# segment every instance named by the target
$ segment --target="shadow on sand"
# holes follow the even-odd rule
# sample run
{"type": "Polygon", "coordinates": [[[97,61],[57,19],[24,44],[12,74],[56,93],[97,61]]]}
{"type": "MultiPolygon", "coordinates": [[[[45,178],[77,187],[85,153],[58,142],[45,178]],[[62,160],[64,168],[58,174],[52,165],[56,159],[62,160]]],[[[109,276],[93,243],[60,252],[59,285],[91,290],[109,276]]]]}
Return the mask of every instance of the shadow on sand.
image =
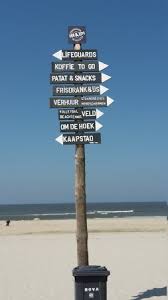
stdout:
{"type": "Polygon", "coordinates": [[[154,297],[155,295],[155,297],[166,296],[167,294],[167,287],[162,287],[164,288],[154,288],[150,290],[145,291],[145,292],[140,293],[136,296],[133,296],[131,300],[138,300],[148,298],[154,297]]]}

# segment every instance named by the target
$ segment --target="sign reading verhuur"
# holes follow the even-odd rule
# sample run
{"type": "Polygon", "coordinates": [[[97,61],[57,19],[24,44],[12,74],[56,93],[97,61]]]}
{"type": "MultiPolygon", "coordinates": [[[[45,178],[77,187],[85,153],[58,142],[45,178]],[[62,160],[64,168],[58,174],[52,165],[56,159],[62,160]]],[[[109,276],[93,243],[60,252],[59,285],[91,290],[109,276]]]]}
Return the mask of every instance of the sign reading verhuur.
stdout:
{"type": "Polygon", "coordinates": [[[104,107],[108,106],[114,102],[114,100],[107,96],[85,96],[81,97],[79,96],[78,98],[62,97],[54,97],[49,99],[50,103],[49,102],[50,108],[61,108],[78,107],[104,107]]]}

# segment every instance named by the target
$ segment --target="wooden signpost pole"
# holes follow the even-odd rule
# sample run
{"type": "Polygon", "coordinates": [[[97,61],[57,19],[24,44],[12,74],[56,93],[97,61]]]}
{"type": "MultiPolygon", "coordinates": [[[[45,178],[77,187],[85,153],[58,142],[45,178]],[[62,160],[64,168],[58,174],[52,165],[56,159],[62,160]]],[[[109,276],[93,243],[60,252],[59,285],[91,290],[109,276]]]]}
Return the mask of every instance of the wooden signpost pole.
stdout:
{"type": "MultiPolygon", "coordinates": [[[[80,145],[75,145],[75,194],[76,216],[76,222],[77,230],[76,228],[77,248],[77,256],[78,266],[82,266],[87,265],[89,264],[88,257],[88,237],[87,224],[86,203],[86,195],[85,174],[85,145],[83,144],[78,144],[80,145]]],[[[81,48],[80,44],[75,44],[74,46],[74,50],[80,50],[81,48]]]]}
{"type": "Polygon", "coordinates": [[[100,123],[94,120],[104,114],[94,107],[109,106],[114,100],[106,96],[102,96],[108,89],[100,84],[112,77],[99,72],[108,66],[98,60],[98,54],[96,49],[82,49],[81,45],[86,42],[86,30],[84,26],[68,26],[68,41],[74,45],[72,50],[61,49],[52,55],[60,61],[58,62],[52,62],[52,72],[50,75],[50,83],[54,84],[53,89],[53,96],[55,97],[50,98],[50,108],[62,108],[59,110],[60,130],[63,133],[55,139],[58,142],[63,145],[70,145],[75,144],[75,194],[76,216],[77,259],[78,266],[85,266],[89,265],[88,252],[88,238],[87,221],[86,198],[85,169],[85,144],[101,144],[101,134],[96,132],[103,126],[100,123]],[[90,108],[85,109],[85,107],[92,107],[90,108]]]}

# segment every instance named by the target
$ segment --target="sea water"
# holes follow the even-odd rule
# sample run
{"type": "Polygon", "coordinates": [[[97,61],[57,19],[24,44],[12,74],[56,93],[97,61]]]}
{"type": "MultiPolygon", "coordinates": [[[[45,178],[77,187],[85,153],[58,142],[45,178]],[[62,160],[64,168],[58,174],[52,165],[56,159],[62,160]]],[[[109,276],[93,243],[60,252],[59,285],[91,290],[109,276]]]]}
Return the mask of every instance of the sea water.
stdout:
{"type": "MultiPolygon", "coordinates": [[[[168,206],[166,202],[113,202],[105,203],[87,203],[87,214],[88,218],[109,218],[120,217],[149,216],[168,216],[168,206]]],[[[15,220],[31,220],[36,218],[49,220],[52,219],[72,219],[76,217],[75,210],[75,203],[53,203],[51,204],[26,204],[4,205],[0,205],[0,220],[4,220],[8,219],[15,220]]]]}

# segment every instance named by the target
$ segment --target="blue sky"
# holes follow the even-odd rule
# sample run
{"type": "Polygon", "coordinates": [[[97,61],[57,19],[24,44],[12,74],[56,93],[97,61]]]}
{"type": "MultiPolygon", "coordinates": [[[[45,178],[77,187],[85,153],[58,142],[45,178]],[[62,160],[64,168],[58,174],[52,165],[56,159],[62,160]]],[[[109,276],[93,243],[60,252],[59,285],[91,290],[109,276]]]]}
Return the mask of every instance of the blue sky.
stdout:
{"type": "Polygon", "coordinates": [[[106,94],[114,99],[115,103],[108,107],[103,109],[104,115],[98,120],[104,125],[101,130],[102,145],[86,145],[86,167],[87,201],[166,201],[168,193],[167,179],[168,175],[168,140],[167,136],[168,126],[167,116],[168,112],[168,73],[168,1],[145,0],[87,1],[32,1],[1,1],[0,20],[0,127],[1,132],[0,149],[1,166],[0,179],[0,203],[33,203],[74,202],[74,146],[62,146],[55,142],[54,138],[60,134],[57,111],[48,109],[48,98],[52,96],[52,88],[49,83],[49,75],[51,71],[51,62],[55,60],[52,54],[61,49],[68,49],[72,47],[67,40],[67,26],[72,25],[84,25],[87,29],[87,44],[83,47],[98,50],[99,60],[110,65],[104,72],[113,78],[103,85],[110,89],[106,94]]]}

